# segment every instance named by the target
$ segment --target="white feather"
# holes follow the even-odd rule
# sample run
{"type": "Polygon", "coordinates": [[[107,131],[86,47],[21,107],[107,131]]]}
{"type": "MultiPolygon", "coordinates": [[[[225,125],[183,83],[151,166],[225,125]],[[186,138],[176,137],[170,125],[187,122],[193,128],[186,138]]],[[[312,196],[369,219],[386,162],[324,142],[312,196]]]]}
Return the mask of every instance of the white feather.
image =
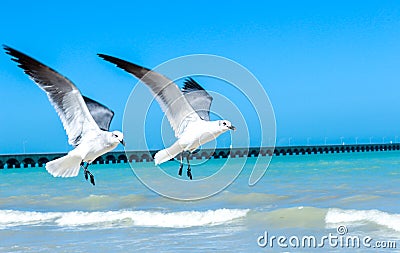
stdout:
{"type": "Polygon", "coordinates": [[[154,160],[156,165],[158,165],[167,161],[173,158],[179,154],[183,150],[177,141],[173,145],[165,149],[161,150],[155,154],[154,160]]]}
{"type": "Polygon", "coordinates": [[[82,159],[80,156],[72,155],[69,153],[68,155],[46,163],[46,169],[49,173],[55,177],[74,177],[78,175],[82,159]]]}

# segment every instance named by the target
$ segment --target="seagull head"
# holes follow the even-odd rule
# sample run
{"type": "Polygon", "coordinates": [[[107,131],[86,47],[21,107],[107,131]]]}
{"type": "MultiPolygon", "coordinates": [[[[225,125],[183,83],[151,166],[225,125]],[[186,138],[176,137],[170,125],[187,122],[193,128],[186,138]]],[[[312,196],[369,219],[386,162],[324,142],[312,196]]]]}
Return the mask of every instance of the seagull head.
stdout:
{"type": "Polygon", "coordinates": [[[119,131],[114,131],[110,134],[112,134],[113,141],[118,144],[119,143],[121,143],[124,147],[125,145],[125,143],[123,137],[123,133],[119,131]]]}
{"type": "Polygon", "coordinates": [[[218,121],[219,123],[220,128],[224,131],[224,132],[228,130],[236,130],[236,129],[232,124],[230,121],[224,120],[220,120],[218,121]]]}

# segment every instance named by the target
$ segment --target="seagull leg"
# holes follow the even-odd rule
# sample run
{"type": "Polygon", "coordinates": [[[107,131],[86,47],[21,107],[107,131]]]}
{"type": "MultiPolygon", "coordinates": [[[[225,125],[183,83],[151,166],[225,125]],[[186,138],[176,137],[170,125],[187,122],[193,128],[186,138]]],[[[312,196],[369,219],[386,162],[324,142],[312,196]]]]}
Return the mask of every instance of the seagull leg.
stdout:
{"type": "Polygon", "coordinates": [[[83,167],[84,163],[82,160],[81,165],[81,166],[84,170],[84,176],[87,182],[88,178],[88,170],[87,169],[88,165],[87,164],[84,166],[83,167]]]}
{"type": "Polygon", "coordinates": [[[180,165],[178,173],[179,176],[182,176],[183,160],[183,152],[181,152],[180,157],[180,165]]]}
{"type": "Polygon", "coordinates": [[[88,180],[88,176],[90,176],[90,181],[92,185],[95,185],[95,182],[93,174],[87,169],[89,165],[89,163],[86,163],[84,167],[84,171],[85,179],[88,180]]]}
{"type": "Polygon", "coordinates": [[[189,159],[190,154],[188,151],[187,157],[186,155],[188,165],[187,172],[187,176],[188,176],[190,180],[192,180],[192,176],[191,171],[189,159]]]}

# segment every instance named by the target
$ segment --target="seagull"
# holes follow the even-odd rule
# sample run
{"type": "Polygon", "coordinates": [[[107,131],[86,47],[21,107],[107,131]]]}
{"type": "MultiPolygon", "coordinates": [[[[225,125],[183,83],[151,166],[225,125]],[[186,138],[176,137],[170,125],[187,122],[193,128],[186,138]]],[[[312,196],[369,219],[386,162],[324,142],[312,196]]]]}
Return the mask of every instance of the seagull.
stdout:
{"type": "Polygon", "coordinates": [[[46,170],[55,177],[74,177],[78,175],[81,166],[86,163],[83,168],[85,179],[88,180],[88,174],[90,177],[90,182],[95,186],[94,175],[88,170],[88,166],[98,157],[116,148],[119,143],[125,146],[123,135],[120,131],[109,132],[109,127],[114,114],[112,111],[103,105],[89,98],[82,95],[79,90],[71,81],[54,70],[30,57],[20,52],[3,44],[5,50],[25,73],[47,94],[48,98],[58,114],[60,118],[68,136],[68,142],[75,148],[62,157],[46,163],[46,170]]]}
{"type": "Polygon", "coordinates": [[[183,153],[188,152],[186,157],[188,166],[187,171],[187,175],[192,181],[192,175],[189,160],[189,154],[196,150],[200,146],[216,138],[223,133],[229,130],[237,129],[227,120],[210,121],[209,112],[212,101],[212,97],[195,81],[191,77],[184,81],[185,85],[181,91],[177,85],[170,79],[158,73],[151,70],[127,61],[111,56],[103,54],[98,54],[98,56],[133,75],[146,84],[164,112],[175,134],[177,141],[171,146],[156,153],[154,157],[155,165],[158,165],[170,160],[180,154],[180,166],[177,175],[182,176],[183,158],[183,153]]]}

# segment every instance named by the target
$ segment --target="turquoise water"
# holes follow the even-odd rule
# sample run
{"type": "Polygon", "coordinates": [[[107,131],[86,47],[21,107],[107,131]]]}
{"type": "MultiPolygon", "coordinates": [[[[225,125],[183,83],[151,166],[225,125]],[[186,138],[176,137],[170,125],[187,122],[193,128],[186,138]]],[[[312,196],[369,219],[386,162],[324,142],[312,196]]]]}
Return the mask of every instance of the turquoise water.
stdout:
{"type": "MultiPolygon", "coordinates": [[[[189,252],[209,252],[217,250],[221,252],[280,252],[284,251],[309,252],[310,248],[280,248],[276,243],[262,248],[257,243],[258,238],[268,232],[268,236],[314,236],[318,238],[331,233],[337,235],[338,226],[346,226],[347,235],[364,237],[369,235],[374,241],[385,240],[400,241],[400,208],[398,204],[400,197],[400,152],[385,152],[274,157],[266,174],[256,186],[250,188],[247,184],[254,158],[249,158],[249,163],[236,181],[222,192],[205,200],[185,202],[166,199],[151,191],[141,184],[127,164],[95,165],[91,167],[97,183],[94,187],[84,180],[82,173],[77,177],[68,179],[54,178],[42,168],[12,169],[0,169],[0,252],[189,252]]],[[[223,159],[209,161],[204,169],[191,168],[195,176],[201,177],[216,172],[223,159]]],[[[172,162],[163,168],[172,173],[177,170],[177,164],[172,162]]],[[[325,245],[325,251],[339,251],[344,249],[325,245]]],[[[142,164],[135,165],[152,167],[152,163],[142,164]]],[[[366,251],[361,247],[360,252],[366,251]]]]}

